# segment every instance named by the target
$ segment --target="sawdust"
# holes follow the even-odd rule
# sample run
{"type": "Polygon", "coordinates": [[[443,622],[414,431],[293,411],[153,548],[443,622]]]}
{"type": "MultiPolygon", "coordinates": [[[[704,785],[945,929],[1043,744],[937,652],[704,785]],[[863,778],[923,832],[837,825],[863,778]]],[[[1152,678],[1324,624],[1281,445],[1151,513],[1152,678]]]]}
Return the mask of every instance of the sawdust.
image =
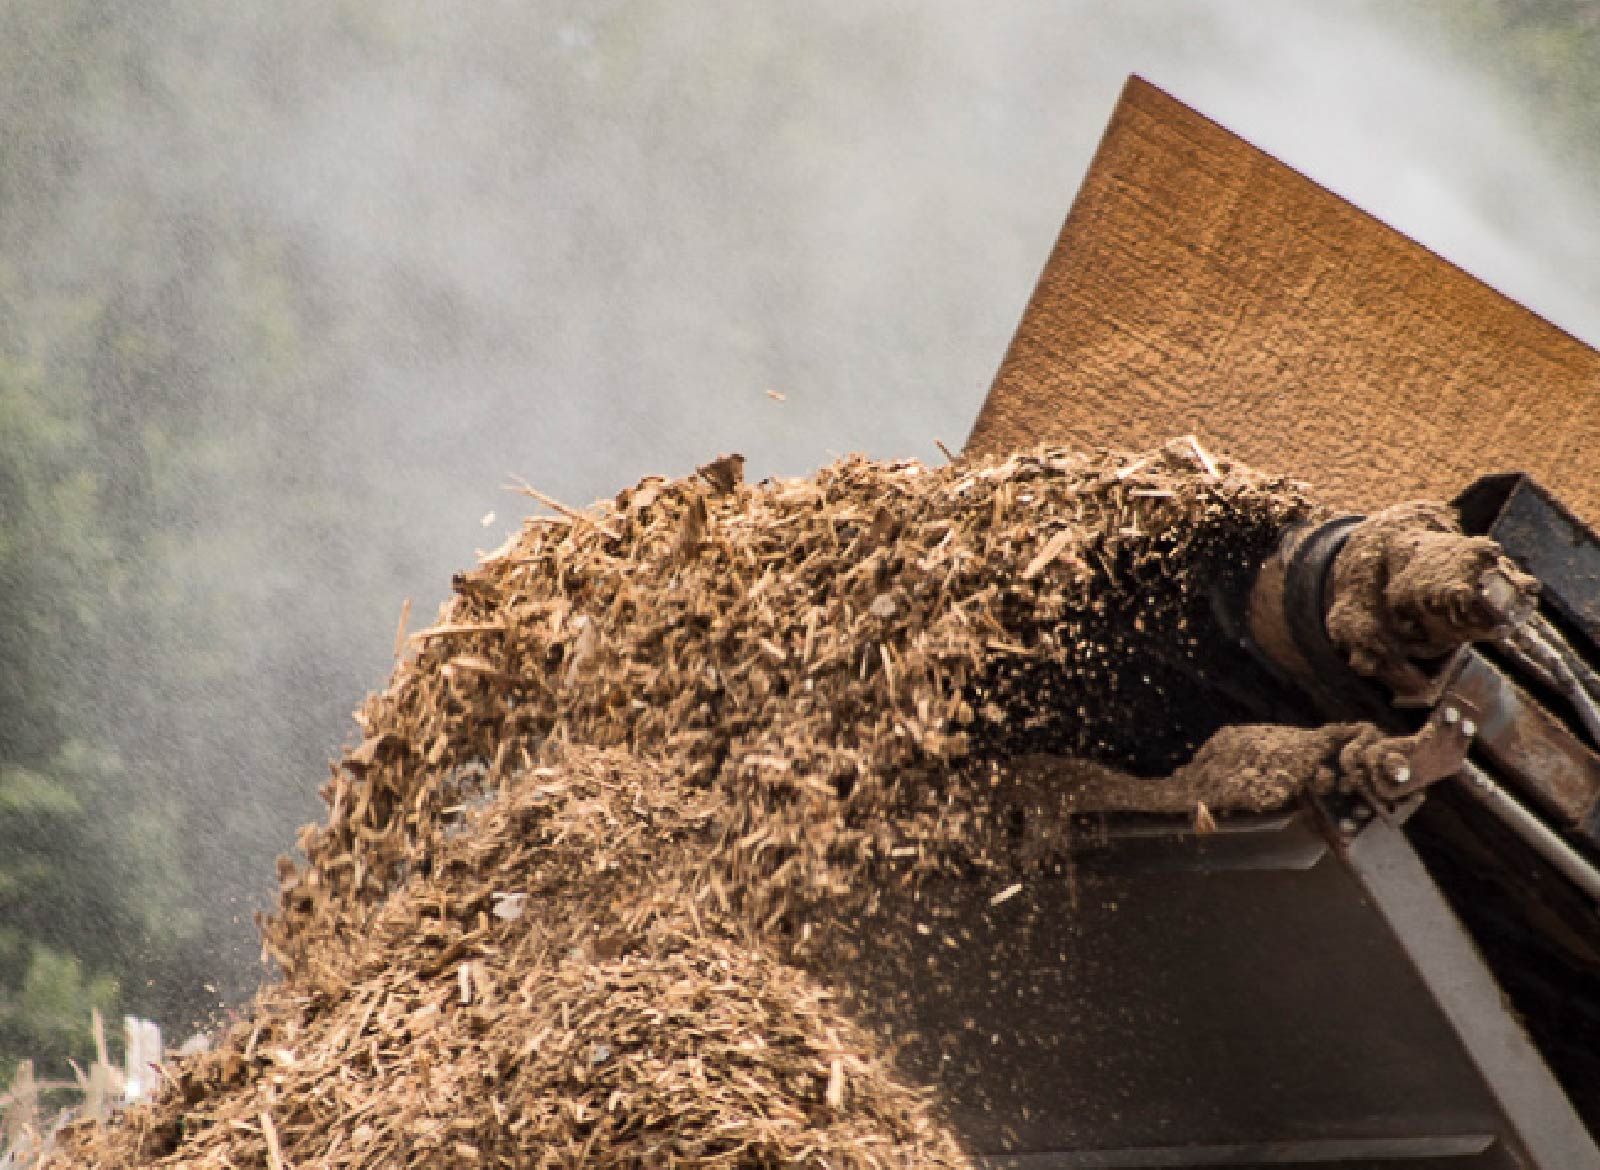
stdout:
{"type": "Polygon", "coordinates": [[[1282,808],[1304,793],[1331,794],[1350,771],[1343,761],[1347,749],[1380,738],[1382,733],[1364,723],[1334,723],[1315,728],[1249,724],[1234,725],[1218,730],[1189,761],[1158,784],[1094,761],[1066,757],[1028,756],[1018,760],[1005,772],[1011,785],[1039,800],[1048,793],[1056,805],[1035,805],[1037,812],[1028,819],[1064,823],[1075,812],[1109,810],[1166,814],[1193,814],[1198,807],[1244,812],[1263,812],[1282,808]]]}
{"type": "MultiPolygon", "coordinates": [[[[1047,450],[938,468],[847,459],[810,478],[745,485],[737,460],[716,460],[688,481],[646,480],[603,507],[530,520],[515,540],[454,581],[453,598],[358,717],[362,737],[325,786],[329,820],[301,834],[305,863],[280,865],[280,904],[263,935],[283,974],[211,1053],[170,1069],[163,1096],[109,1128],[75,1128],[60,1166],[459,1166],[931,1166],[964,1164],[954,1136],[835,996],[849,974],[817,961],[884,887],[935,874],[1008,878],[1045,863],[1048,851],[1015,832],[1020,789],[996,783],[997,767],[1032,752],[1066,753],[1129,773],[1170,770],[1237,713],[1207,684],[1228,672],[1232,646],[1212,616],[1216,593],[1238,586],[1285,526],[1313,510],[1296,487],[1177,442],[1137,457],[1047,450]]],[[[1293,798],[1289,756],[1263,748],[1255,767],[1232,771],[1197,760],[1183,797],[1135,799],[1165,782],[1122,775],[1119,796],[1135,807],[1202,794],[1216,813],[1293,798]]],[[[1331,745],[1301,737],[1297,750],[1325,765],[1331,745]]],[[[1045,838],[1055,810],[1035,802],[1033,818],[1045,838]]]]}

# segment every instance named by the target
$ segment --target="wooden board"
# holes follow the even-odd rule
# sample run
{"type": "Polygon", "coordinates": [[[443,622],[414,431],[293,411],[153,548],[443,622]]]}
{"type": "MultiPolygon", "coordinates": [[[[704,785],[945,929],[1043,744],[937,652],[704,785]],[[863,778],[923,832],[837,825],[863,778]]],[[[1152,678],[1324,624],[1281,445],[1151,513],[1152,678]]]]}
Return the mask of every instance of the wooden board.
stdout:
{"type": "Polygon", "coordinates": [[[1311,481],[1335,505],[1360,509],[1418,496],[1449,497],[1484,472],[1522,470],[1537,476],[1591,524],[1600,521],[1600,355],[1574,338],[1144,81],[1131,77],[968,442],[967,451],[994,452],[1046,441],[1139,448],[1185,432],[1257,466],[1311,481]]]}

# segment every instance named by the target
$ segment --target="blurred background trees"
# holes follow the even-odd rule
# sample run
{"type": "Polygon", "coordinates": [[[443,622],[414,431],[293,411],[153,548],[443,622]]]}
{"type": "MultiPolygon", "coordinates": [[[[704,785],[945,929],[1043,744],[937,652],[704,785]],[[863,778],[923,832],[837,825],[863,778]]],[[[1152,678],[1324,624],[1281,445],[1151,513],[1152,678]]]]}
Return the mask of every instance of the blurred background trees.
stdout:
{"type": "Polygon", "coordinates": [[[300,353],[288,240],[259,235],[236,207],[212,202],[184,176],[131,166],[123,183],[107,171],[124,149],[152,149],[123,136],[131,123],[159,124],[170,136],[198,133],[216,117],[250,117],[243,89],[197,79],[164,59],[173,8],[27,0],[0,8],[0,1070],[0,1084],[19,1056],[37,1057],[48,1076],[65,1076],[63,1057],[89,1054],[89,1007],[122,1008],[181,1025],[250,985],[249,902],[239,879],[246,864],[260,875],[312,810],[316,771],[335,741],[327,703],[360,693],[353,668],[330,684],[261,631],[306,603],[275,561],[286,528],[315,533],[334,509],[316,475],[317,450],[286,450],[324,425],[300,353]],[[247,514],[269,481],[277,507],[263,515],[247,514]],[[290,699],[306,685],[321,712],[290,699]]]}
{"type": "Polygon", "coordinates": [[[1569,161],[1583,176],[1591,190],[1600,179],[1600,133],[1596,132],[1596,115],[1600,108],[1600,4],[1583,0],[1431,0],[1415,14],[1401,4],[1394,15],[1425,36],[1434,23],[1468,62],[1504,83],[1509,96],[1524,113],[1532,130],[1555,155],[1569,161]]]}
{"type": "MultiPolygon", "coordinates": [[[[1295,82],[1253,73],[1262,8],[1228,1],[1173,10],[1154,3],[1084,3],[998,19],[936,6],[827,4],[811,7],[494,2],[442,22],[423,5],[291,0],[271,6],[13,0],[0,7],[0,1087],[20,1056],[55,1078],[88,1052],[90,1006],[154,1016],[172,1033],[248,993],[258,975],[250,922],[298,825],[320,814],[314,791],[363,690],[381,683],[402,598],[416,597],[420,625],[454,568],[505,534],[475,524],[509,472],[581,502],[652,471],[682,472],[720,449],[745,449],[757,474],[804,471],[844,448],[933,456],[933,438],[959,443],[1125,73],[1136,68],[1201,105],[1239,85],[1265,110],[1295,82]]],[[[1600,176],[1600,5],[1549,0],[1296,6],[1353,39],[1268,46],[1292,63],[1336,71],[1391,40],[1466,77],[1587,191],[1600,176]]],[[[1542,216],[1547,188],[1506,185],[1487,194],[1514,220],[1542,216]]],[[[1250,136],[1249,105],[1223,119],[1250,136]]]]}

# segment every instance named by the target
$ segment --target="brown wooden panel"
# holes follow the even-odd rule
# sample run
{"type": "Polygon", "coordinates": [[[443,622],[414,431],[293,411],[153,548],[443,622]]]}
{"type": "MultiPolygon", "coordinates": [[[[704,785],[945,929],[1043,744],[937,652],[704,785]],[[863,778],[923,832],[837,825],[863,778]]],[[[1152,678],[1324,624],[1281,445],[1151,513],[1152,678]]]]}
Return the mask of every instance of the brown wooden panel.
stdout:
{"type": "Polygon", "coordinates": [[[1334,504],[1361,509],[1416,496],[1449,497],[1484,472],[1522,470],[1538,477],[1590,523],[1600,522],[1600,354],[1514,302],[1137,77],[1130,79],[967,444],[968,451],[995,452],[1045,441],[1138,448],[1187,432],[1254,465],[1309,480],[1334,504]]]}

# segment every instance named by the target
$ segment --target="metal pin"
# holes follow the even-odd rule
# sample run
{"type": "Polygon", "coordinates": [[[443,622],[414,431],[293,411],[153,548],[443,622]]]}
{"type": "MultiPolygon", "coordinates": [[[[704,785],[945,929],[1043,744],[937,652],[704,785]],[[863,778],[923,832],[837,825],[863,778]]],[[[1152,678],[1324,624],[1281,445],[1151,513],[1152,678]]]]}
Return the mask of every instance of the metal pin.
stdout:
{"type": "Polygon", "coordinates": [[[1461,732],[1466,738],[1470,739],[1474,737],[1477,731],[1477,727],[1474,721],[1470,719],[1462,720],[1461,727],[1461,732]]]}
{"type": "Polygon", "coordinates": [[[1442,714],[1443,721],[1448,725],[1455,725],[1460,719],[1460,713],[1458,709],[1452,706],[1448,706],[1443,709],[1442,714]]]}
{"type": "Polygon", "coordinates": [[[1465,790],[1488,807],[1490,811],[1593,900],[1600,901],[1600,873],[1546,824],[1497,785],[1487,773],[1468,761],[1460,774],[1467,782],[1465,790]]]}
{"type": "Polygon", "coordinates": [[[1407,762],[1401,761],[1390,766],[1390,775],[1393,783],[1398,786],[1406,785],[1411,777],[1411,770],[1407,762]]]}

